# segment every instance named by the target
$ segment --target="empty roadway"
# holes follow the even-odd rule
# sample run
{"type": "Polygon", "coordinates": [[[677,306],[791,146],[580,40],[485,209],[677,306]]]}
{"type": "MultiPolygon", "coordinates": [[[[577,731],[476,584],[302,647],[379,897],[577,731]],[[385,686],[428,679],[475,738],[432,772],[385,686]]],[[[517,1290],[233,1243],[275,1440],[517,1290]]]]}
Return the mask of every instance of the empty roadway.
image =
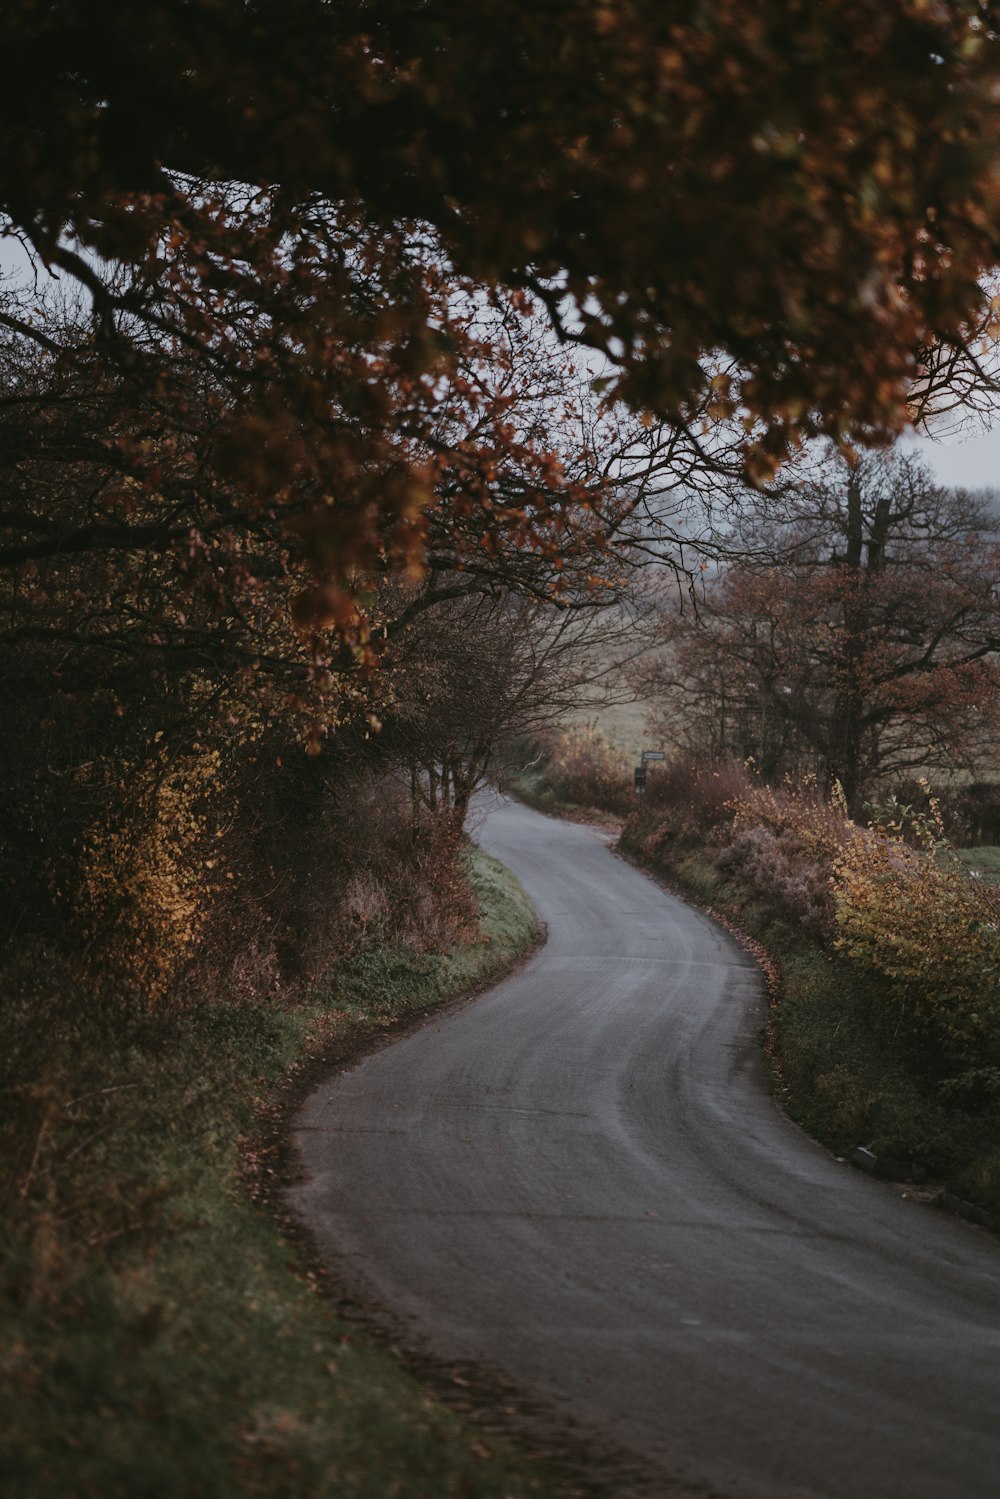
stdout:
{"type": "Polygon", "coordinates": [[[391,1309],[411,1337],[444,1359],[481,1362],[643,1461],[652,1477],[644,1493],[752,1499],[986,1499],[1000,1493],[1000,1242],[981,1230],[945,1217],[838,1163],[787,1121],[770,1098],[759,1039],[764,1007],[757,969],[730,936],[615,856],[600,833],[493,799],[478,831],[481,843],[517,873],[548,927],[548,941],[529,965],[473,1004],[433,1018],[317,1089],[296,1122],[308,1179],[292,1195],[340,1278],[391,1309]]]}

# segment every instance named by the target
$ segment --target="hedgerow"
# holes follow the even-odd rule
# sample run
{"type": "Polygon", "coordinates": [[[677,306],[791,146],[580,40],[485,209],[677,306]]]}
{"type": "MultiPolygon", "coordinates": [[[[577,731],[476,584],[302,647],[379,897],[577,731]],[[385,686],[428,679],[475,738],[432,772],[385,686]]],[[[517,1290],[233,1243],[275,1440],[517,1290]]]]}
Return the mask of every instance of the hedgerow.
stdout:
{"type": "Polygon", "coordinates": [[[1000,908],[995,892],[974,878],[953,853],[933,801],[930,812],[911,815],[907,824],[897,821],[869,828],[867,836],[846,841],[835,862],[833,879],[837,934],[834,946],[853,964],[882,978],[902,1021],[926,1043],[931,1064],[946,1088],[955,1092],[1000,1095],[1000,908]]]}
{"type": "Polygon", "coordinates": [[[625,753],[608,742],[593,725],[543,732],[510,746],[507,757],[509,764],[503,778],[518,795],[545,810],[568,810],[584,808],[624,817],[633,809],[634,801],[631,763],[625,753]]]}
{"type": "Polygon", "coordinates": [[[735,916],[772,950],[783,973],[782,999],[771,1022],[780,1061],[776,1081],[789,1112],[838,1151],[863,1143],[887,1155],[917,1162],[985,1206],[1000,1208],[1000,901],[994,888],[974,878],[951,848],[933,797],[923,813],[891,804],[863,826],[849,817],[841,797],[824,795],[815,783],[768,787],[748,767],[728,762],[712,767],[680,762],[665,768],[642,815],[629,819],[622,836],[625,849],[708,904],[735,916]]]}

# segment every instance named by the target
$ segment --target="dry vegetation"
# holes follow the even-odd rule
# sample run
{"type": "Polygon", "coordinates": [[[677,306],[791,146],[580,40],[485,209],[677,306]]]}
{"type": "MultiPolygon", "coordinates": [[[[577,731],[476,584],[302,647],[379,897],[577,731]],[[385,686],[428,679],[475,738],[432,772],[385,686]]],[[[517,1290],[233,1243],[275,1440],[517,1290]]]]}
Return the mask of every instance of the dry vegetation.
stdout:
{"type": "Polygon", "coordinates": [[[582,809],[618,817],[628,816],[633,804],[631,763],[625,753],[608,743],[593,725],[550,730],[514,741],[507,749],[501,783],[520,797],[543,810],[571,814],[582,809]]]}

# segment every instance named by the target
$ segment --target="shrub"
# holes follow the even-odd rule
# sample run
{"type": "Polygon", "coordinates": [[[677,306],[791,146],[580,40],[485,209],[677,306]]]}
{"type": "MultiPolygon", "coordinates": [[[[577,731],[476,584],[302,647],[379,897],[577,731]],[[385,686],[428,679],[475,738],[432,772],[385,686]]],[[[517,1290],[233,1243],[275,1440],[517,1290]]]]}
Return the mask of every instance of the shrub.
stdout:
{"type": "Polygon", "coordinates": [[[803,847],[793,831],[757,825],[734,829],[733,839],[716,855],[716,867],[755,889],[775,914],[817,936],[825,935],[831,925],[833,908],[828,869],[803,847]]]}
{"type": "Polygon", "coordinates": [[[729,759],[709,765],[689,757],[678,757],[656,767],[649,776],[644,804],[645,815],[660,817],[669,825],[675,836],[700,837],[732,821],[734,805],[750,790],[751,782],[747,769],[741,762],[729,759]]]}
{"type": "Polygon", "coordinates": [[[824,799],[813,781],[776,789],[755,780],[747,766],[730,760],[707,769],[687,759],[669,763],[656,777],[655,791],[648,796],[644,818],[636,818],[626,841],[644,858],[661,863],[672,847],[709,846],[718,872],[749,888],[772,915],[821,939],[831,932],[833,923],[832,873],[834,861],[846,839],[859,835],[840,798],[824,799]]]}
{"type": "Polygon", "coordinates": [[[750,786],[745,766],[731,759],[707,768],[688,757],[680,757],[656,768],[655,774],[650,775],[642,809],[630,818],[623,835],[623,844],[642,859],[655,864],[667,858],[671,849],[712,844],[716,846],[727,841],[735,802],[750,786]]]}
{"type": "Polygon", "coordinates": [[[717,857],[717,866],[753,887],[778,918],[803,927],[811,936],[823,940],[833,929],[834,906],[831,886],[834,863],[844,846],[862,834],[848,816],[839,791],[827,800],[821,796],[814,781],[808,780],[797,786],[789,784],[779,789],[750,781],[734,800],[728,838],[717,857]]]}
{"type": "Polygon", "coordinates": [[[898,824],[873,828],[844,846],[835,868],[837,948],[852,961],[883,977],[904,1022],[929,1043],[940,1058],[950,1088],[975,1094],[1000,1093],[1000,909],[993,893],[973,879],[949,849],[933,804],[931,814],[915,814],[906,830],[898,824]],[[918,841],[914,848],[904,833],[918,841]]]}
{"type": "Polygon", "coordinates": [[[632,810],[634,799],[631,763],[626,754],[608,743],[594,726],[587,726],[544,735],[538,742],[547,787],[559,803],[596,808],[625,817],[632,810]]]}

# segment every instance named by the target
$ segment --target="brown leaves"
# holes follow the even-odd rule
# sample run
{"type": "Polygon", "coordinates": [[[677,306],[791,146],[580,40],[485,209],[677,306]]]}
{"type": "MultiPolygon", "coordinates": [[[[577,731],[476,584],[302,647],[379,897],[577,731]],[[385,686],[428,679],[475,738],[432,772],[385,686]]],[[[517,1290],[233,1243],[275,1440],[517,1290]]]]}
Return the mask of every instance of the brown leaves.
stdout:
{"type": "Polygon", "coordinates": [[[9,25],[25,32],[4,140],[12,217],[27,228],[64,215],[107,256],[134,259],[160,236],[169,281],[187,301],[185,332],[220,356],[234,287],[268,318],[278,365],[338,325],[328,351],[358,350],[351,324],[373,357],[385,334],[350,297],[351,263],[401,325],[393,360],[417,379],[438,357],[414,315],[423,297],[404,260],[369,256],[374,231],[386,249],[407,221],[433,228],[455,270],[487,286],[571,287],[591,342],[620,350],[624,390],[661,416],[676,416],[702,389],[699,354],[725,350],[745,371],[750,416],[787,431],[894,430],[905,417],[906,386],[919,345],[958,338],[977,310],[976,276],[997,259],[998,144],[991,90],[997,87],[996,49],[978,6],[927,7],[908,0],[842,0],[832,8],[775,0],[753,15],[733,0],[693,13],[677,0],[525,8],[521,0],[493,0],[473,13],[435,4],[414,9],[375,5],[358,31],[353,13],[317,4],[297,8],[295,25],[250,24],[236,0],[205,1],[175,20],[159,11],[138,19],[128,40],[127,75],[97,68],[101,45],[93,30],[46,32],[33,7],[13,7],[9,25]],[[336,233],[320,247],[323,199],[356,225],[349,263],[336,233]],[[56,139],[40,161],[35,115],[66,122],[74,146],[56,139]],[[299,273],[323,265],[333,298],[315,300],[299,273]],[[280,183],[270,196],[209,186],[211,180],[280,183]]]}

